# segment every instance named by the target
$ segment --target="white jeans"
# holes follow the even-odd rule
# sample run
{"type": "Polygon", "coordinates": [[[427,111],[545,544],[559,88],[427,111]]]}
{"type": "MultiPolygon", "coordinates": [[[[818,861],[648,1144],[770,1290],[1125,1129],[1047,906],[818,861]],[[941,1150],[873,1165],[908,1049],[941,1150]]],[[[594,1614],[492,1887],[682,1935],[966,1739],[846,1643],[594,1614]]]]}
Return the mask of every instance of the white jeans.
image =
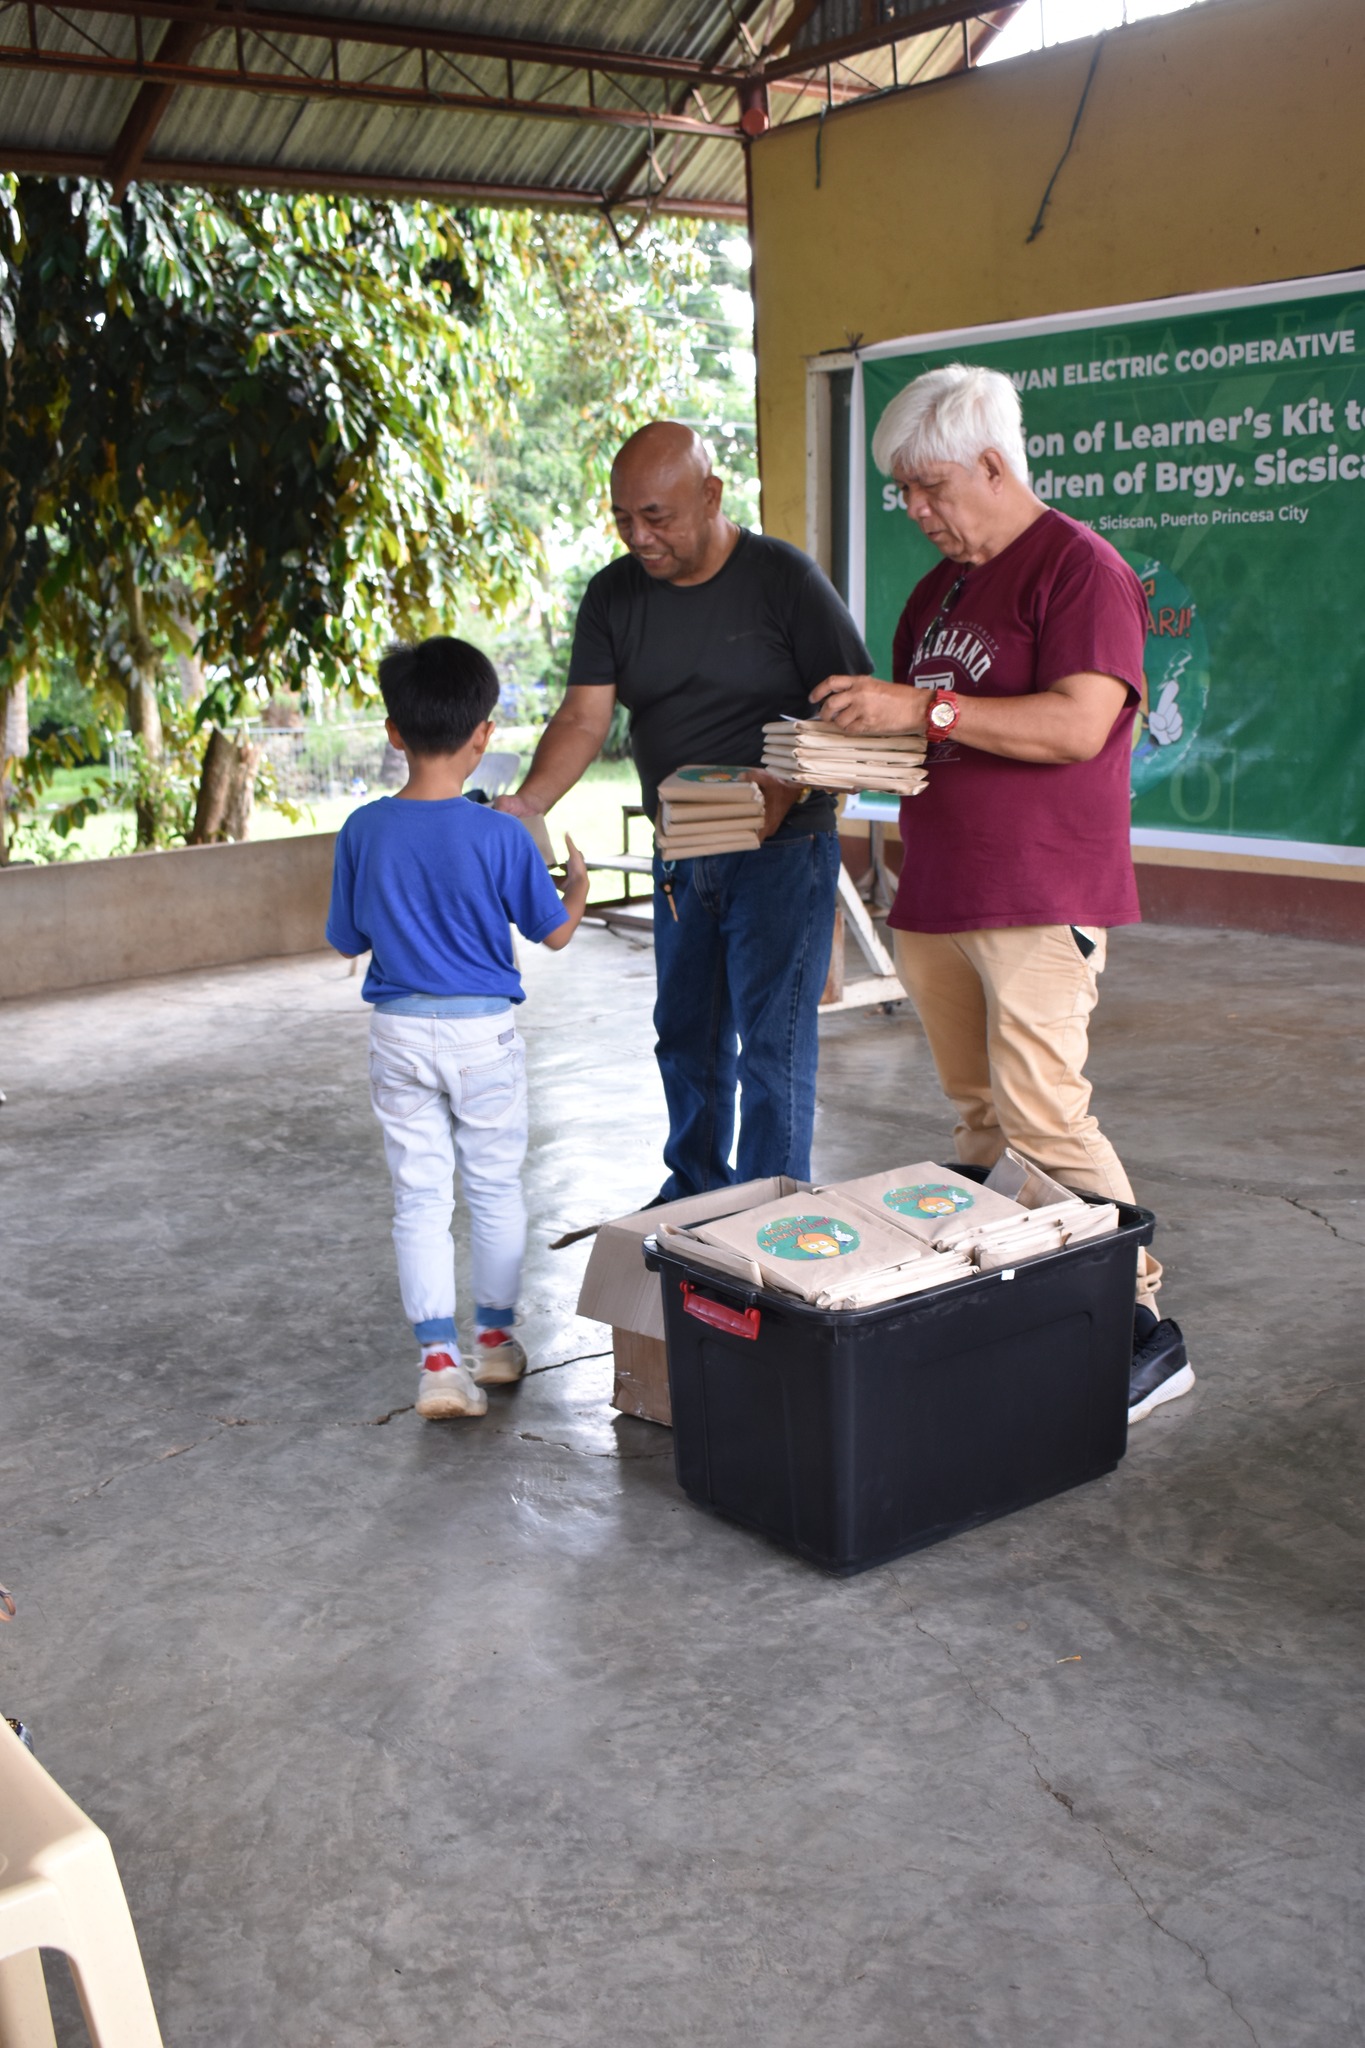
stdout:
{"type": "Polygon", "coordinates": [[[519,1174],[527,1147],[527,1094],[523,1046],[509,1009],[491,1016],[439,1018],[373,1013],[370,1030],[370,1086],[394,1188],[394,1239],[403,1307],[420,1341],[454,1340],[456,1292],[451,1224],[456,1164],[470,1215],[473,1286],[478,1306],[511,1311],[517,1303],[526,1238],[526,1213],[519,1174]]]}

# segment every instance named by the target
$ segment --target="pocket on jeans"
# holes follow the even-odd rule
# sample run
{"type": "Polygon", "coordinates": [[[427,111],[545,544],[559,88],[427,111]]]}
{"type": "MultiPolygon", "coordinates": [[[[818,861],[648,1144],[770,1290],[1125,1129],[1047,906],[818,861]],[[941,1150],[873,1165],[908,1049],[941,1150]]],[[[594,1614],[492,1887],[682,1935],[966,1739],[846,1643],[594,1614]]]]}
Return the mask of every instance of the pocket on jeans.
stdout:
{"type": "Polygon", "coordinates": [[[475,1110],[482,1117],[496,1117],[512,1107],[517,1097],[523,1068],[522,1048],[516,1043],[505,1048],[500,1047],[494,1057],[462,1066],[460,1070],[461,1113],[466,1115],[475,1110]]]}
{"type": "Polygon", "coordinates": [[[377,1114],[394,1121],[405,1121],[418,1114],[434,1100],[438,1091],[425,1080],[417,1064],[399,1054],[382,1053],[371,1049],[369,1065],[371,1098],[377,1114]]]}

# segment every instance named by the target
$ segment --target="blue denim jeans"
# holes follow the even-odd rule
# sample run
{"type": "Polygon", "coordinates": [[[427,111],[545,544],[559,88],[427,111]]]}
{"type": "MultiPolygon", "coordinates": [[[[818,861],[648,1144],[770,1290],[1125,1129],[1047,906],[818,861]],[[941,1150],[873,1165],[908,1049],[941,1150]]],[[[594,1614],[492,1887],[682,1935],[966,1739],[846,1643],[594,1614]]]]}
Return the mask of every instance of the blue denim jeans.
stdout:
{"type": "Polygon", "coordinates": [[[809,1177],[818,1054],[818,1006],[830,959],[839,863],[837,834],[821,832],[766,842],[757,850],[665,864],[655,856],[656,1053],[669,1114],[664,1201],[771,1174],[809,1177]],[[736,1166],[730,1167],[739,1090],[739,1138],[736,1166]],[[676,922],[662,883],[671,876],[676,922]]]}

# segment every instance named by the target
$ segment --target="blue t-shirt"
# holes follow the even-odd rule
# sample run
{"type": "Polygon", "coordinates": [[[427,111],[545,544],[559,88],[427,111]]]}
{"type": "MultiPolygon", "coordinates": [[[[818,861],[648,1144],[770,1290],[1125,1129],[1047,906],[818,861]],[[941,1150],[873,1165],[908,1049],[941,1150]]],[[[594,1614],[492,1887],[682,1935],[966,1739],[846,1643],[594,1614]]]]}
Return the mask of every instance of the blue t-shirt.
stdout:
{"type": "Polygon", "coordinates": [[[539,943],[568,916],[531,835],[516,818],[460,797],[434,801],[385,796],[351,813],[338,834],[326,938],[339,951],[353,955],[372,950],[362,994],[376,1004],[408,995],[495,996],[521,1003],[525,994],[515,965],[509,923],[515,923],[528,942],[539,943]]]}

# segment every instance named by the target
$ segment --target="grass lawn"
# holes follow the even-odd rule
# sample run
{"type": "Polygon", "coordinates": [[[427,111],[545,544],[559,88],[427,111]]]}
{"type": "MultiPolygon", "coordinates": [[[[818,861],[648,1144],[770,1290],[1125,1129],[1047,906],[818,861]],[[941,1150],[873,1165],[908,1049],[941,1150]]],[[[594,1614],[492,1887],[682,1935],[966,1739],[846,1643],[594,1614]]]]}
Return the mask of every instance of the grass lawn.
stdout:
{"type": "MultiPolygon", "coordinates": [[[[570,834],[588,857],[619,852],[622,844],[622,805],[639,803],[639,780],[630,761],[598,761],[555,808],[547,821],[557,853],[563,855],[565,834],[570,834]]],[[[44,833],[44,856],[50,859],[92,859],[132,852],[134,820],[130,811],[99,812],[64,842],[44,833]]],[[[340,797],[318,800],[307,806],[297,825],[277,811],[258,807],[252,819],[251,836],[254,841],[337,829],[353,808],[371,798],[340,797]]],[[[57,772],[44,810],[53,809],[104,783],[108,771],[98,768],[57,772]]],[[[624,894],[622,877],[609,873],[594,877],[590,895],[599,900],[624,894]]],[[[652,837],[644,820],[636,820],[631,826],[631,851],[648,853],[652,837]]],[[[20,847],[18,858],[32,858],[33,847],[20,847]]],[[[530,735],[523,744],[523,760],[530,758],[530,735]]],[[[631,888],[647,893],[647,883],[634,882],[631,888]]]]}

